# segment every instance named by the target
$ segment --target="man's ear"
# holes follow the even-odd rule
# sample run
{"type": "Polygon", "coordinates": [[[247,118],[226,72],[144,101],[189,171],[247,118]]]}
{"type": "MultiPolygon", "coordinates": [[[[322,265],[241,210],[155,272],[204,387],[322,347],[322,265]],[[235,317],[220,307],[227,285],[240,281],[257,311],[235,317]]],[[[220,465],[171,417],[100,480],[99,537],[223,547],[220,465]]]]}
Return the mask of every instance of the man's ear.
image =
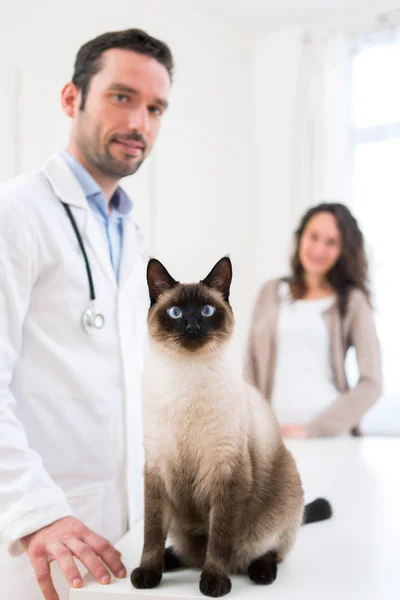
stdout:
{"type": "Polygon", "coordinates": [[[81,101],[81,92],[74,83],[70,82],[63,87],[61,94],[61,105],[64,112],[67,116],[71,118],[75,117],[80,105],[81,101]]]}

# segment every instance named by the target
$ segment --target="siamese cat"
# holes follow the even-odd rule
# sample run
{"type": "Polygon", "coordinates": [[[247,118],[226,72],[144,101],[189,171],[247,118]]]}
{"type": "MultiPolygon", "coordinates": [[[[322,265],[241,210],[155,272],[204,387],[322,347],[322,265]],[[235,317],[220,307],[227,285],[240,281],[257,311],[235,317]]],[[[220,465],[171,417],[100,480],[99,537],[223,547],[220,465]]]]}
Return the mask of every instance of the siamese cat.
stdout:
{"type": "Polygon", "coordinates": [[[207,277],[198,283],[182,284],[174,279],[157,259],[148,262],[147,277],[151,305],[148,314],[149,347],[143,380],[143,420],[145,455],[145,518],[144,545],[140,566],[131,573],[131,582],[137,588],[153,588],[159,584],[164,570],[182,567],[201,568],[200,589],[205,596],[220,597],[231,590],[230,573],[246,573],[255,584],[270,584],[276,579],[278,566],[292,547],[301,523],[330,517],[330,504],[320,499],[309,505],[304,519],[303,489],[294,459],[283,443],[277,421],[270,404],[243,379],[240,355],[233,342],[234,316],[229,302],[232,268],[230,258],[224,257],[216,264],[207,277]],[[172,541],[172,547],[165,549],[167,534],[172,541]]]}

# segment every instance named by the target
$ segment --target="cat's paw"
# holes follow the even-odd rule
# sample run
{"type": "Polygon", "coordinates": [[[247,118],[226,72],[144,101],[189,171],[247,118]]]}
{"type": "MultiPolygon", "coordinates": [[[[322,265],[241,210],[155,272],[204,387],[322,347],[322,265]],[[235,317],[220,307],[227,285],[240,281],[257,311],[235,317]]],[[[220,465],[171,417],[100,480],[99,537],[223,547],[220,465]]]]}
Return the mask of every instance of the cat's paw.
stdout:
{"type": "Polygon", "coordinates": [[[169,571],[177,569],[184,567],[184,565],[180,557],[177,555],[172,547],[165,548],[164,557],[164,571],[169,571]]]}
{"type": "Polygon", "coordinates": [[[132,571],[130,578],[132,585],[136,588],[141,589],[145,589],[154,588],[158,586],[162,578],[162,574],[152,569],[139,567],[132,571]]]}
{"type": "Polygon", "coordinates": [[[203,572],[200,579],[200,590],[204,595],[216,598],[216,597],[220,597],[229,593],[232,585],[228,576],[222,575],[211,574],[203,572]]]}
{"type": "Polygon", "coordinates": [[[248,574],[250,579],[255,583],[261,585],[267,585],[272,583],[276,579],[277,575],[277,557],[276,553],[271,552],[255,560],[249,565],[248,570],[248,574]]]}

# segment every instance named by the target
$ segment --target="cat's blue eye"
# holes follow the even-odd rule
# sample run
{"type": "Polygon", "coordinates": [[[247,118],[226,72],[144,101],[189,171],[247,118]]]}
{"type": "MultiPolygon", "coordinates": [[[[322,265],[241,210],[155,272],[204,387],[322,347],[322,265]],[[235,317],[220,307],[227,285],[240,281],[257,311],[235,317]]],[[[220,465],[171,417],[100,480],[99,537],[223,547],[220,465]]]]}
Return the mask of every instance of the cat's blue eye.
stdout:
{"type": "Polygon", "coordinates": [[[210,317],[215,313],[215,309],[214,307],[210,305],[207,305],[202,308],[202,315],[205,317],[210,317]]]}
{"type": "Polygon", "coordinates": [[[182,312],[180,308],[176,306],[172,306],[174,307],[169,308],[167,312],[171,318],[176,319],[180,318],[182,316],[182,312]]]}

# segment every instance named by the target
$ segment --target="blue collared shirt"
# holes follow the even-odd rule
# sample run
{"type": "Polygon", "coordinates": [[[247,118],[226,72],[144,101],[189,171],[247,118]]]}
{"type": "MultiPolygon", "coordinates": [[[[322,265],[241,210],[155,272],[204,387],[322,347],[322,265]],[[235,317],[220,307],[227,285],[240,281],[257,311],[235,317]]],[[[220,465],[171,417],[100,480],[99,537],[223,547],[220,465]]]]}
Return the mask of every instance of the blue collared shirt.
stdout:
{"type": "Polygon", "coordinates": [[[109,249],[110,258],[118,283],[122,252],[123,238],[124,217],[133,210],[133,205],[131,201],[121,188],[117,188],[110,202],[110,213],[107,215],[107,203],[105,195],[103,191],[88,171],[67,151],[62,151],[61,155],[71,169],[82,188],[89,204],[103,232],[109,249]]]}

